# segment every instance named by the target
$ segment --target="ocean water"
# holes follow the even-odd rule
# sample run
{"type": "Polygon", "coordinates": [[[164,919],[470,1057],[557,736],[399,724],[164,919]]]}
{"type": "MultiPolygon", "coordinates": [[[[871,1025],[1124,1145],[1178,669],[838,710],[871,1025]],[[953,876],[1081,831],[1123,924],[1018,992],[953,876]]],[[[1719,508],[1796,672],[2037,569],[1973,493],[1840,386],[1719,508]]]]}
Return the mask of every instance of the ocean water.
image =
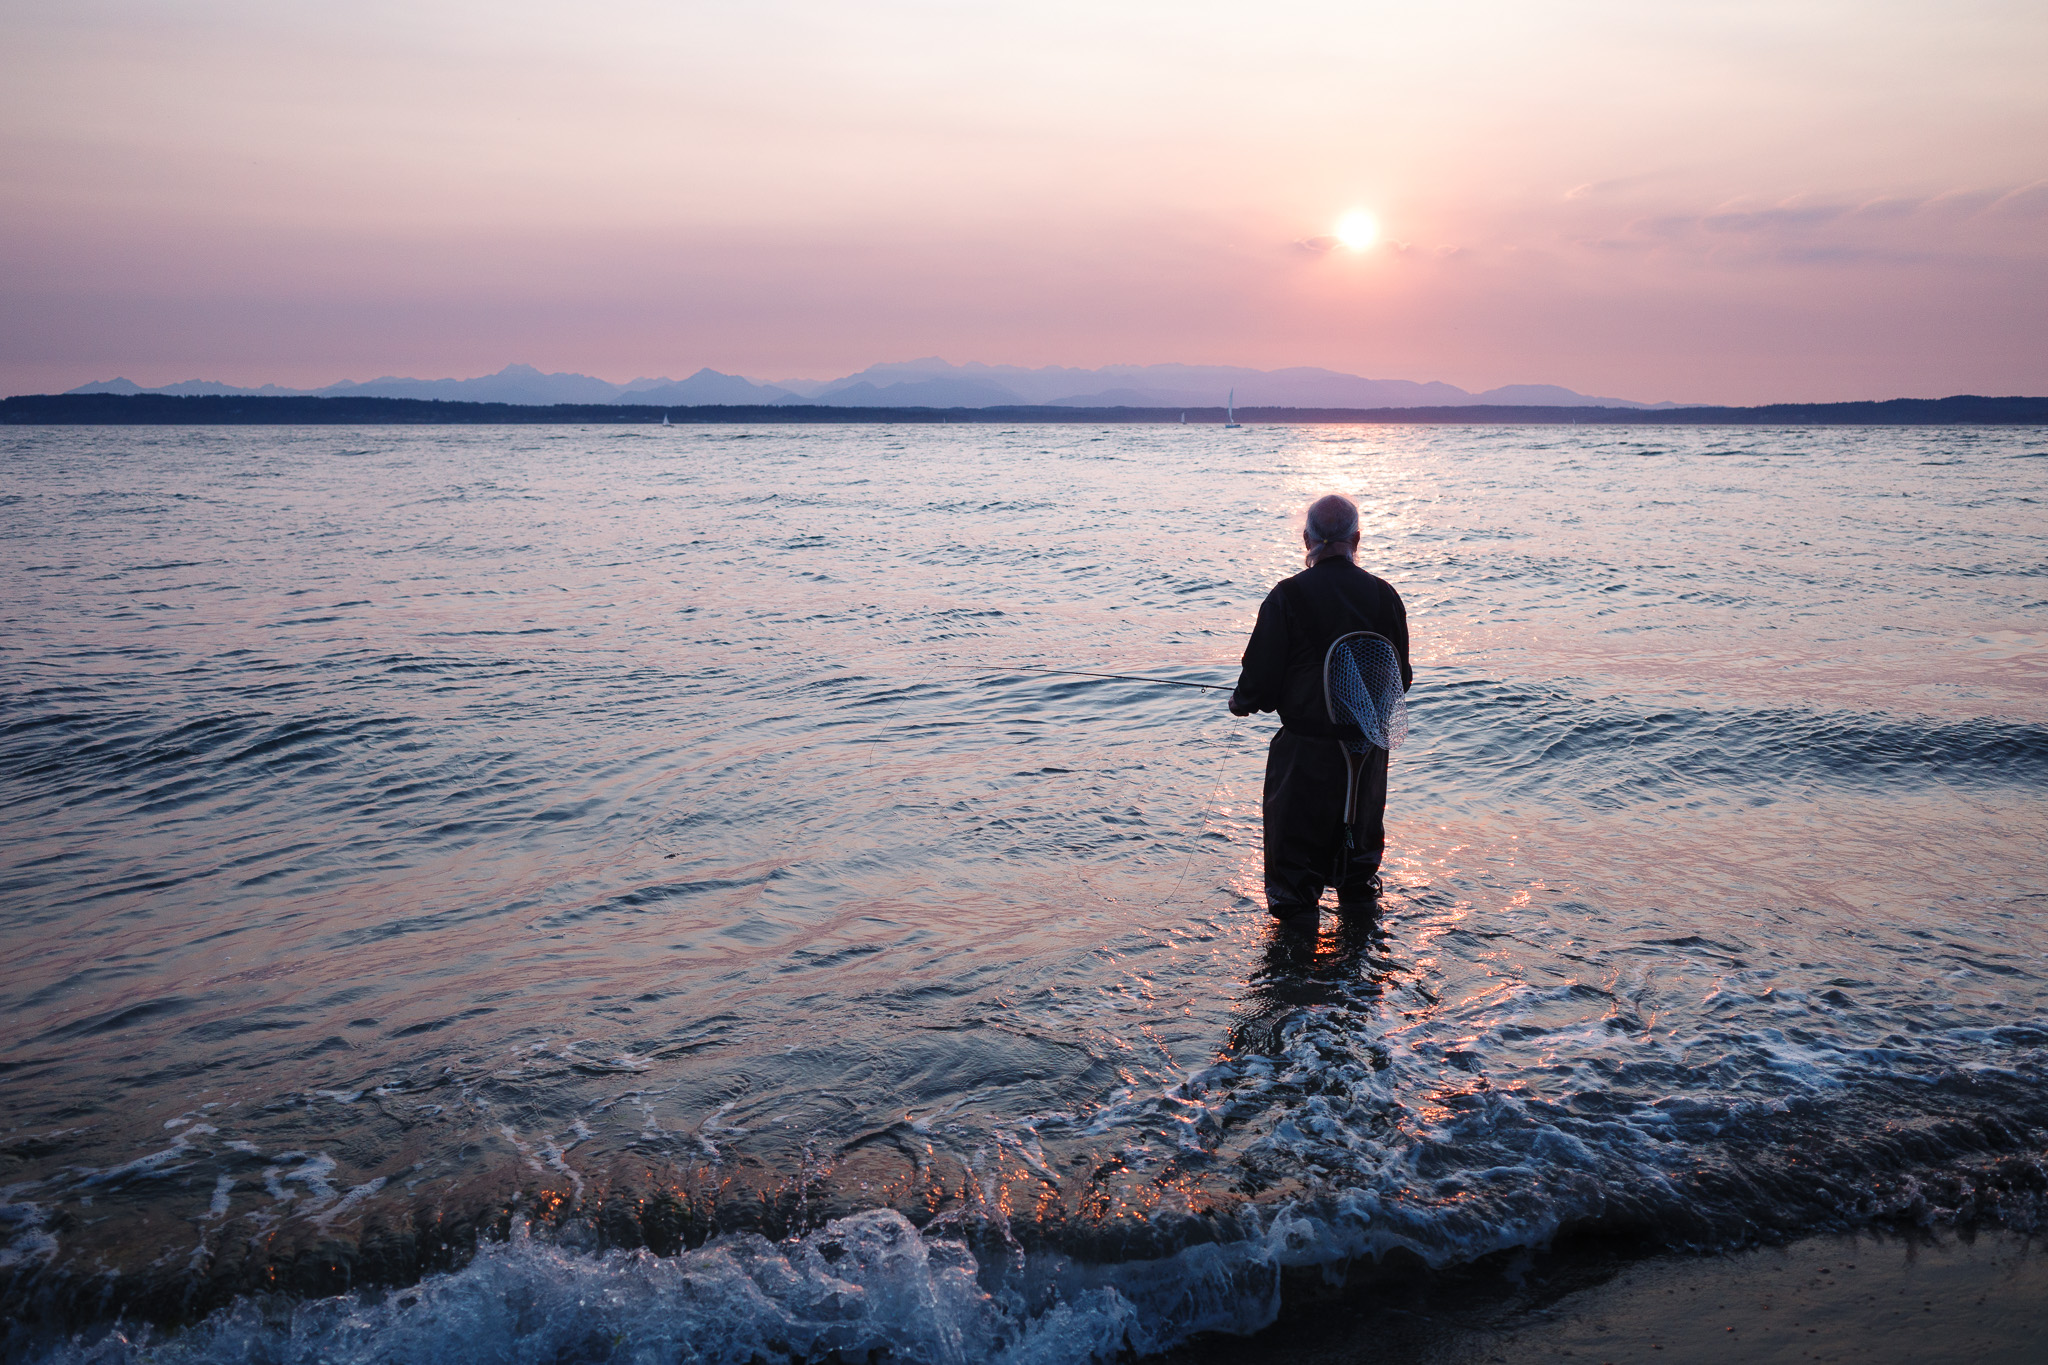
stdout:
{"type": "Polygon", "coordinates": [[[2048,435],[2037,429],[967,428],[12,429],[0,435],[0,1277],[10,1358],[35,1360],[1078,1361],[1265,1325],[1300,1274],[1340,1280],[1372,1257],[1444,1268],[1584,1238],[1650,1250],[1725,1247],[1877,1222],[2040,1222],[2048,1179],[2048,435]],[[1378,920],[1285,935],[1259,903],[1259,787],[1271,717],[1232,719],[1217,692],[1030,672],[1049,666],[1228,684],[1259,598],[1296,566],[1299,509],[1332,489],[1363,503],[1366,563],[1401,589],[1416,643],[1410,738],[1392,765],[1386,897],[1378,920]]]}

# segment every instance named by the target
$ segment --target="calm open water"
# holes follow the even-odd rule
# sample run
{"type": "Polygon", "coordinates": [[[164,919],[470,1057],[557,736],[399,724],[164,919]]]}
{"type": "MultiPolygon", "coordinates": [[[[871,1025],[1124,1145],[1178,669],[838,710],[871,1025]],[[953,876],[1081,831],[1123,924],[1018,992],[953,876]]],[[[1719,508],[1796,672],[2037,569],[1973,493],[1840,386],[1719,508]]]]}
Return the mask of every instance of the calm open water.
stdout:
{"type": "Polygon", "coordinates": [[[1657,1247],[1720,1246],[1879,1219],[2039,1219],[2048,1178],[2048,432],[1974,429],[839,428],[12,430],[0,436],[0,1020],[0,1266],[14,1358],[708,1360],[866,1353],[910,1361],[1077,1360],[1270,1321],[1285,1271],[1404,1251],[1440,1267],[1581,1232],[1657,1247]],[[1259,780],[1272,717],[1232,720],[1217,693],[1019,672],[1035,664],[1228,683],[1259,598],[1297,565],[1299,508],[1331,489],[1361,497],[1368,564],[1405,594],[1417,647],[1411,738],[1393,764],[1384,916],[1298,941],[1279,936],[1259,904],[1259,780]]]}

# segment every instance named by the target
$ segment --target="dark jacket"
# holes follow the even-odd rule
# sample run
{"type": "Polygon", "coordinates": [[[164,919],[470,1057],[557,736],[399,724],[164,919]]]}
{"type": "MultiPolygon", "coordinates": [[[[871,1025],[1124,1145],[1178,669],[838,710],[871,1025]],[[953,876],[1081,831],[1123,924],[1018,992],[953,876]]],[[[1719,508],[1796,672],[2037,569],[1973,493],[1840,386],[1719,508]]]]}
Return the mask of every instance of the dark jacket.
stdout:
{"type": "Polygon", "coordinates": [[[1241,678],[1229,701],[1233,714],[1277,710],[1286,729],[1307,737],[1333,737],[1342,733],[1329,722],[1322,684],[1324,658],[1331,643],[1342,634],[1363,630],[1386,636],[1399,654],[1404,689],[1413,684],[1405,609],[1395,588],[1342,556],[1331,556],[1275,586],[1263,602],[1243,658],[1241,678]]]}

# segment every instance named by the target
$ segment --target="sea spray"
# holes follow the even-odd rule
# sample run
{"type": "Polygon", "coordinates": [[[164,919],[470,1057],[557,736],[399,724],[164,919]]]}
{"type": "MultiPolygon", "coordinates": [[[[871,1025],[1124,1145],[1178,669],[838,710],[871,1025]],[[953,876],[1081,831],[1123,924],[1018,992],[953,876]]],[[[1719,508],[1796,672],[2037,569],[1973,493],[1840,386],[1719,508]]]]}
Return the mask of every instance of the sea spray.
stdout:
{"type": "Polygon", "coordinates": [[[732,1235],[670,1258],[643,1251],[590,1254],[536,1238],[522,1220],[508,1241],[481,1244],[469,1265],[401,1289],[358,1292],[296,1304],[248,1297],[181,1332],[114,1326],[60,1342],[15,1342],[16,1357],[49,1365],[161,1365],[239,1360],[275,1365],[374,1365],[393,1360],[430,1360],[451,1365],[491,1362],[682,1362],[733,1365],[759,1360],[884,1359],[928,1365],[1054,1365],[1160,1351],[1202,1331],[1250,1332],[1271,1321],[1279,1309],[1278,1259],[1269,1241],[1195,1246],[1162,1261],[1087,1269],[1057,1256],[1038,1257],[1007,1285],[987,1289],[965,1241],[924,1235],[899,1213],[875,1209],[778,1244],[754,1235],[732,1235]]]}

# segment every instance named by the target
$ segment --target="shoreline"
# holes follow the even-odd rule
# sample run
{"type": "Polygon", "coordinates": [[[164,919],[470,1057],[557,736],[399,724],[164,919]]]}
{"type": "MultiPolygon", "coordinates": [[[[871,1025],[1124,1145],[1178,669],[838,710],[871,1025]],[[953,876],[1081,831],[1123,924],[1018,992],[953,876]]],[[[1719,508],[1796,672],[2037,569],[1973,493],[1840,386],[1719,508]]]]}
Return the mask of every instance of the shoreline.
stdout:
{"type": "MultiPolygon", "coordinates": [[[[1776,1245],[1715,1253],[1648,1252],[1608,1238],[1577,1238],[1548,1251],[1504,1251],[1474,1262],[1433,1269],[1403,1254],[1347,1267],[1300,1266],[1284,1272],[1279,1319],[1253,1335],[1210,1332],[1143,1359],[1166,1365],[1424,1365],[1476,1365],[1558,1358],[1621,1365],[1923,1361],[2034,1362],[2048,1339],[2048,1240],[1987,1222],[1978,1225],[1820,1233],[1776,1245]]],[[[139,1325],[123,1318],[70,1324],[14,1320],[0,1335],[0,1360],[20,1364],[89,1352],[139,1325]]],[[[234,1338],[266,1322],[275,1330],[309,1310],[316,1324],[331,1316],[321,1299],[255,1292],[205,1319],[234,1338]]],[[[194,1322],[143,1328],[136,1345],[200,1350],[211,1327],[194,1322]]],[[[446,1296],[429,1278],[408,1285],[362,1286],[370,1310],[446,1296]]],[[[519,1285],[503,1281],[475,1304],[489,1315],[488,1303],[519,1285]]]]}
{"type": "Polygon", "coordinates": [[[1993,1225],[1817,1234],[1780,1245],[1709,1254],[1659,1253],[1639,1260],[1611,1252],[1499,1258],[1490,1275],[1467,1271],[1372,1274],[1364,1283],[1304,1294],[1283,1308],[1278,1322],[1249,1338],[1207,1336],[1156,1357],[1166,1365],[1363,1365],[1392,1358],[1410,1365],[1463,1365],[1541,1359],[1693,1365],[1703,1362],[1925,1361],[2031,1362],[2040,1360],[2048,1337],[2048,1244],[2035,1235],[1993,1225]]]}

